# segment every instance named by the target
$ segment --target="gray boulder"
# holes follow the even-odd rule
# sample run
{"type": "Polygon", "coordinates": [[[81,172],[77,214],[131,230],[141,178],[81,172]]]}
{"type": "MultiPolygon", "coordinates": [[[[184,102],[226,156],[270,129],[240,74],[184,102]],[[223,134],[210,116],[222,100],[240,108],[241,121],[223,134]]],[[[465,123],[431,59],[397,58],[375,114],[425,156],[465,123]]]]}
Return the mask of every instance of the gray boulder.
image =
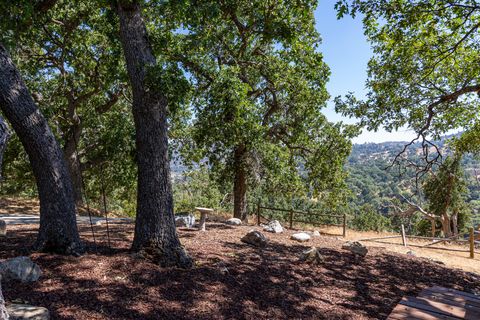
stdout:
{"type": "Polygon", "coordinates": [[[355,254],[356,255],[364,257],[368,253],[368,249],[362,244],[361,243],[356,241],[352,242],[349,241],[342,245],[342,249],[348,250],[355,254]]]}
{"type": "Polygon", "coordinates": [[[305,242],[309,240],[310,240],[311,236],[308,233],[302,232],[294,234],[291,237],[292,240],[295,240],[301,242],[305,242]]]}
{"type": "Polygon", "coordinates": [[[7,279],[18,280],[22,282],[34,282],[38,280],[42,273],[39,266],[35,263],[28,257],[24,256],[20,256],[15,258],[9,259],[0,263],[0,274],[2,278],[7,279]]]}
{"type": "Polygon", "coordinates": [[[225,221],[225,223],[229,225],[235,225],[237,226],[242,224],[242,223],[241,219],[235,218],[231,218],[225,221]]]}
{"type": "Polygon", "coordinates": [[[267,243],[267,239],[261,232],[254,230],[250,230],[245,236],[241,238],[241,241],[248,244],[258,247],[264,247],[267,243]]]}
{"type": "Polygon", "coordinates": [[[23,304],[11,304],[6,307],[10,316],[10,320],[50,320],[50,315],[48,309],[43,307],[39,307],[23,304]]]}
{"type": "Polygon", "coordinates": [[[5,221],[4,220],[0,220],[0,236],[6,236],[7,230],[7,226],[5,221]]]}
{"type": "Polygon", "coordinates": [[[283,228],[279,221],[277,220],[273,220],[268,223],[269,224],[264,225],[263,230],[268,232],[277,233],[281,233],[283,232],[283,228]]]}
{"type": "Polygon", "coordinates": [[[308,249],[304,251],[303,251],[300,257],[300,260],[312,264],[321,264],[324,260],[323,256],[322,256],[319,251],[316,247],[312,247],[308,249]]]}
{"type": "Polygon", "coordinates": [[[193,214],[189,213],[181,213],[175,215],[175,221],[176,227],[180,227],[193,228],[195,224],[195,217],[193,214]]]}

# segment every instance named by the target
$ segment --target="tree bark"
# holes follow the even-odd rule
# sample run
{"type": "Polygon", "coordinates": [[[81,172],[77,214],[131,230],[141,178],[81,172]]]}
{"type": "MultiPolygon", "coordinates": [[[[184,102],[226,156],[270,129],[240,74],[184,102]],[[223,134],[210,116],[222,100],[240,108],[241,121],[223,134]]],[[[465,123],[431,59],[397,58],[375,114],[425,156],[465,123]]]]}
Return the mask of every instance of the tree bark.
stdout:
{"type": "Polygon", "coordinates": [[[76,254],[82,251],[82,245],[79,238],[76,221],[74,201],[71,182],[62,152],[46,120],[34,102],[18,71],[14,65],[4,46],[0,43],[0,107],[6,117],[19,137],[28,155],[36,181],[40,202],[40,226],[38,236],[34,248],[38,250],[54,252],[64,254],[76,254]]]}
{"type": "MultiPolygon", "coordinates": [[[[2,291],[1,286],[1,282],[0,284],[0,320],[9,320],[9,316],[7,310],[5,306],[5,302],[2,291]]],[[[1,277],[0,275],[0,279],[1,281],[1,277]]]]}
{"type": "Polygon", "coordinates": [[[0,181],[2,181],[3,177],[1,169],[3,166],[3,158],[11,133],[5,120],[0,115],[0,181]]]}
{"type": "Polygon", "coordinates": [[[178,266],[184,268],[192,267],[192,260],[181,245],[176,230],[173,209],[173,199],[168,155],[167,104],[166,96],[158,89],[148,83],[147,76],[148,68],[157,65],[149,42],[145,24],[141,12],[141,7],[137,1],[118,1],[116,7],[120,22],[120,37],[124,52],[128,73],[133,95],[133,113],[136,130],[136,144],[138,173],[137,210],[134,240],[132,246],[133,250],[146,252],[154,260],[162,266],[178,266]]]}
{"type": "Polygon", "coordinates": [[[234,202],[234,217],[240,219],[244,222],[247,218],[247,174],[245,166],[245,162],[246,150],[245,146],[241,145],[237,146],[234,152],[234,184],[233,188],[234,202]]]}
{"type": "Polygon", "coordinates": [[[441,220],[442,226],[442,232],[443,230],[444,237],[451,237],[452,233],[451,228],[451,221],[449,216],[448,213],[444,213],[442,216],[441,220]]]}
{"type": "Polygon", "coordinates": [[[82,129],[81,125],[72,125],[68,133],[66,141],[63,150],[64,155],[72,181],[73,192],[76,206],[78,207],[84,205],[83,198],[83,190],[82,175],[80,159],[78,159],[77,154],[77,144],[81,136],[82,129]]]}
{"type": "Polygon", "coordinates": [[[457,236],[458,234],[458,213],[456,212],[454,212],[451,217],[451,224],[452,232],[453,236],[457,236]]]}

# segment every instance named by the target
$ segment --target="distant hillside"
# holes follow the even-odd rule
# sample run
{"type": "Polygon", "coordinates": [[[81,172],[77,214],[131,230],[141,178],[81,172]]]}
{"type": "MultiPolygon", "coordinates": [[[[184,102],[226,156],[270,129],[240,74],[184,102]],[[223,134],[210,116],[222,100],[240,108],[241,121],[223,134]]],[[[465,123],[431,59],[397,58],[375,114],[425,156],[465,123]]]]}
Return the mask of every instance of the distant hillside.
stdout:
{"type": "MultiPolygon", "coordinates": [[[[367,143],[354,145],[346,167],[350,174],[347,180],[349,188],[353,191],[353,195],[351,199],[351,207],[355,212],[362,206],[367,204],[371,205],[378,211],[386,214],[388,210],[386,204],[390,203],[392,198],[396,197],[401,194],[415,194],[415,189],[414,176],[413,172],[407,173],[399,177],[399,172],[397,167],[385,169],[391,164],[395,157],[404,147],[409,142],[384,142],[382,143],[367,143]]],[[[472,206],[475,214],[475,222],[480,224],[480,183],[478,179],[480,178],[480,160],[472,155],[466,155],[463,159],[462,164],[465,171],[469,190],[468,200],[472,206]]],[[[419,157],[422,153],[421,145],[418,143],[409,147],[405,155],[411,158],[419,157]]],[[[453,136],[448,136],[435,143],[439,148],[442,154],[446,156],[450,153],[445,142],[453,136]]],[[[431,147],[430,152],[435,152],[435,148],[431,147]]]]}

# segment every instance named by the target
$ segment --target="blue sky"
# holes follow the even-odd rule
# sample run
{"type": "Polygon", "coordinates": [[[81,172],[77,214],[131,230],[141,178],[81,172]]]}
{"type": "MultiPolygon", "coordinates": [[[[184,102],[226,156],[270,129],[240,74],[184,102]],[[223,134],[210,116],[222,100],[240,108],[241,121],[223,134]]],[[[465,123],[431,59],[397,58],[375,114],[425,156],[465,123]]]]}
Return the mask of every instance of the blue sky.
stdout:
{"type": "MultiPolygon", "coordinates": [[[[319,50],[324,54],[324,59],[331,69],[331,76],[327,87],[332,98],[353,91],[358,97],[362,97],[366,94],[365,85],[365,81],[367,77],[366,69],[368,61],[372,54],[370,47],[363,34],[362,23],[360,18],[353,19],[349,16],[337,21],[334,6],[335,0],[320,0],[315,14],[317,30],[319,31],[323,40],[319,50]]],[[[411,132],[404,130],[398,132],[390,133],[383,130],[376,132],[369,132],[364,130],[360,136],[354,139],[355,143],[411,140],[411,138],[415,135],[411,132]]],[[[344,118],[340,115],[335,113],[332,101],[330,101],[325,113],[329,120],[334,121],[343,121],[349,123],[356,123],[355,119],[344,118]]]]}

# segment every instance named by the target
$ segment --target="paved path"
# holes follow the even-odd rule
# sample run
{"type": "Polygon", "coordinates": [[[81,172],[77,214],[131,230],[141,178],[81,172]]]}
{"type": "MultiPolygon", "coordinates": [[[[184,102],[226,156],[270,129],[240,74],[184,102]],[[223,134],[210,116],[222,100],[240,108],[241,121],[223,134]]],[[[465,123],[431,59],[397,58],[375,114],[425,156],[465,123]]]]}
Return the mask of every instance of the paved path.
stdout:
{"type": "MultiPolygon", "coordinates": [[[[39,224],[39,216],[37,215],[8,214],[0,214],[0,220],[4,220],[7,225],[39,224]]],[[[134,221],[128,218],[108,218],[109,224],[110,222],[119,223],[126,223],[134,221]]],[[[85,223],[89,225],[90,221],[88,216],[77,216],[77,223],[80,224],[85,223]]],[[[92,217],[92,221],[95,225],[96,223],[100,224],[105,223],[105,218],[101,217],[92,217]]]]}

